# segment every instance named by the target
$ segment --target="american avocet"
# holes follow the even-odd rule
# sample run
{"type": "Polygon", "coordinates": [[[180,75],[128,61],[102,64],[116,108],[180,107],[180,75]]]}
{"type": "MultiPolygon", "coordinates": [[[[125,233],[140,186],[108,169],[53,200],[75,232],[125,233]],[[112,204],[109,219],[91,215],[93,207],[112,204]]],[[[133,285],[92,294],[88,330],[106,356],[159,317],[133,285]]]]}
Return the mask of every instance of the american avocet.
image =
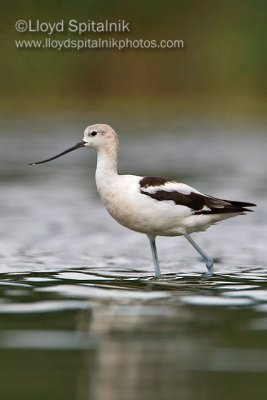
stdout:
{"type": "Polygon", "coordinates": [[[205,230],[217,222],[252,210],[246,208],[256,206],[247,202],[224,200],[203,194],[186,184],[160,177],[143,177],[131,175],[118,175],[117,170],[117,163],[119,151],[119,141],[116,133],[110,126],[103,124],[97,124],[86,127],[83,140],[72,147],[57,155],[48,159],[30,164],[34,165],[48,162],[64,155],[76,149],[84,147],[95,148],[98,152],[96,172],[95,176],[97,189],[106,208],[112,217],[120,224],[130,229],[147,235],[150,242],[156,278],[160,276],[160,269],[155,240],[157,236],[184,236],[202,257],[206,264],[208,275],[213,275],[213,260],[197,244],[190,235],[191,233],[205,230]]]}

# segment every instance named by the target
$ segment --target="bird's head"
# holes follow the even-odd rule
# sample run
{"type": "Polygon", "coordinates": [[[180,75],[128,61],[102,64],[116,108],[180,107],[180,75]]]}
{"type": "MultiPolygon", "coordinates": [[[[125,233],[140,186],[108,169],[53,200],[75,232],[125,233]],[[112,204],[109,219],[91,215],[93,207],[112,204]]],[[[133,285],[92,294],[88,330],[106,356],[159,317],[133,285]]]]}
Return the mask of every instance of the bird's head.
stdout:
{"type": "Polygon", "coordinates": [[[84,143],[84,147],[90,147],[99,150],[106,147],[112,146],[113,143],[117,143],[117,141],[118,141],[116,132],[108,125],[104,124],[95,124],[87,127],[84,132],[84,136],[83,141],[84,143]]]}
{"type": "Polygon", "coordinates": [[[30,164],[33,165],[45,163],[53,160],[62,156],[79,148],[85,147],[98,149],[98,151],[104,149],[108,152],[114,150],[117,152],[119,147],[117,135],[115,131],[108,125],[104,124],[95,124],[87,127],[84,132],[84,137],[82,141],[64,151],[59,154],[48,159],[30,164]]]}

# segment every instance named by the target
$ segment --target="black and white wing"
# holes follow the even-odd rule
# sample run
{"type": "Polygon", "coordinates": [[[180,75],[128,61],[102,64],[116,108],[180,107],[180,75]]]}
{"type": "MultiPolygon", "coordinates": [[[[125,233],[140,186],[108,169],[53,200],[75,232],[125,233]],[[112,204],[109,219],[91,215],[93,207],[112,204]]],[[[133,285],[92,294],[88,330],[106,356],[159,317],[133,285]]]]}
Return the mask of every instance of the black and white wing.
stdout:
{"type": "Polygon", "coordinates": [[[158,201],[173,201],[175,205],[181,205],[187,207],[192,211],[192,215],[222,214],[223,213],[240,213],[252,211],[247,207],[254,207],[256,204],[245,202],[235,201],[219,199],[208,195],[204,195],[188,185],[164,178],[160,177],[144,177],[139,181],[140,189],[140,193],[158,201]]]}

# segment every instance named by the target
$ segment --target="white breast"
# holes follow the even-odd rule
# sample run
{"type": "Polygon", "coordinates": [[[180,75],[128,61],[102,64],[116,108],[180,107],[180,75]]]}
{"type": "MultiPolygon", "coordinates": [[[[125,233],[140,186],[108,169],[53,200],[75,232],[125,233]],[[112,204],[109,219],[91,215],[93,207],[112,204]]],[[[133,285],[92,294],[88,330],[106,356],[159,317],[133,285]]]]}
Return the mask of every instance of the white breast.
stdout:
{"type": "Polygon", "coordinates": [[[171,201],[158,202],[140,193],[140,188],[139,184],[141,177],[129,175],[118,175],[106,188],[98,188],[103,203],[110,214],[114,219],[122,225],[128,228],[142,233],[168,236],[184,234],[184,218],[188,217],[192,213],[187,207],[176,205],[171,201]]]}

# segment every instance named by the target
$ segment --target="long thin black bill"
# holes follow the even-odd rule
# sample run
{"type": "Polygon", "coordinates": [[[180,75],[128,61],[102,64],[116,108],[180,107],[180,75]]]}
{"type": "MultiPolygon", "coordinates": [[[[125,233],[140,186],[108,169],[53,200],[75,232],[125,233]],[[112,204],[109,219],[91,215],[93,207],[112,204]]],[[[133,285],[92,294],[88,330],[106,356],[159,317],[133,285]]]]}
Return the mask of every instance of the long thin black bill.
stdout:
{"type": "Polygon", "coordinates": [[[45,163],[53,160],[62,156],[79,148],[84,147],[84,146],[86,142],[84,141],[82,141],[80,142],[68,149],[59,154],[48,159],[42,161],[36,162],[29,164],[30,165],[35,165],[45,163]]]}

